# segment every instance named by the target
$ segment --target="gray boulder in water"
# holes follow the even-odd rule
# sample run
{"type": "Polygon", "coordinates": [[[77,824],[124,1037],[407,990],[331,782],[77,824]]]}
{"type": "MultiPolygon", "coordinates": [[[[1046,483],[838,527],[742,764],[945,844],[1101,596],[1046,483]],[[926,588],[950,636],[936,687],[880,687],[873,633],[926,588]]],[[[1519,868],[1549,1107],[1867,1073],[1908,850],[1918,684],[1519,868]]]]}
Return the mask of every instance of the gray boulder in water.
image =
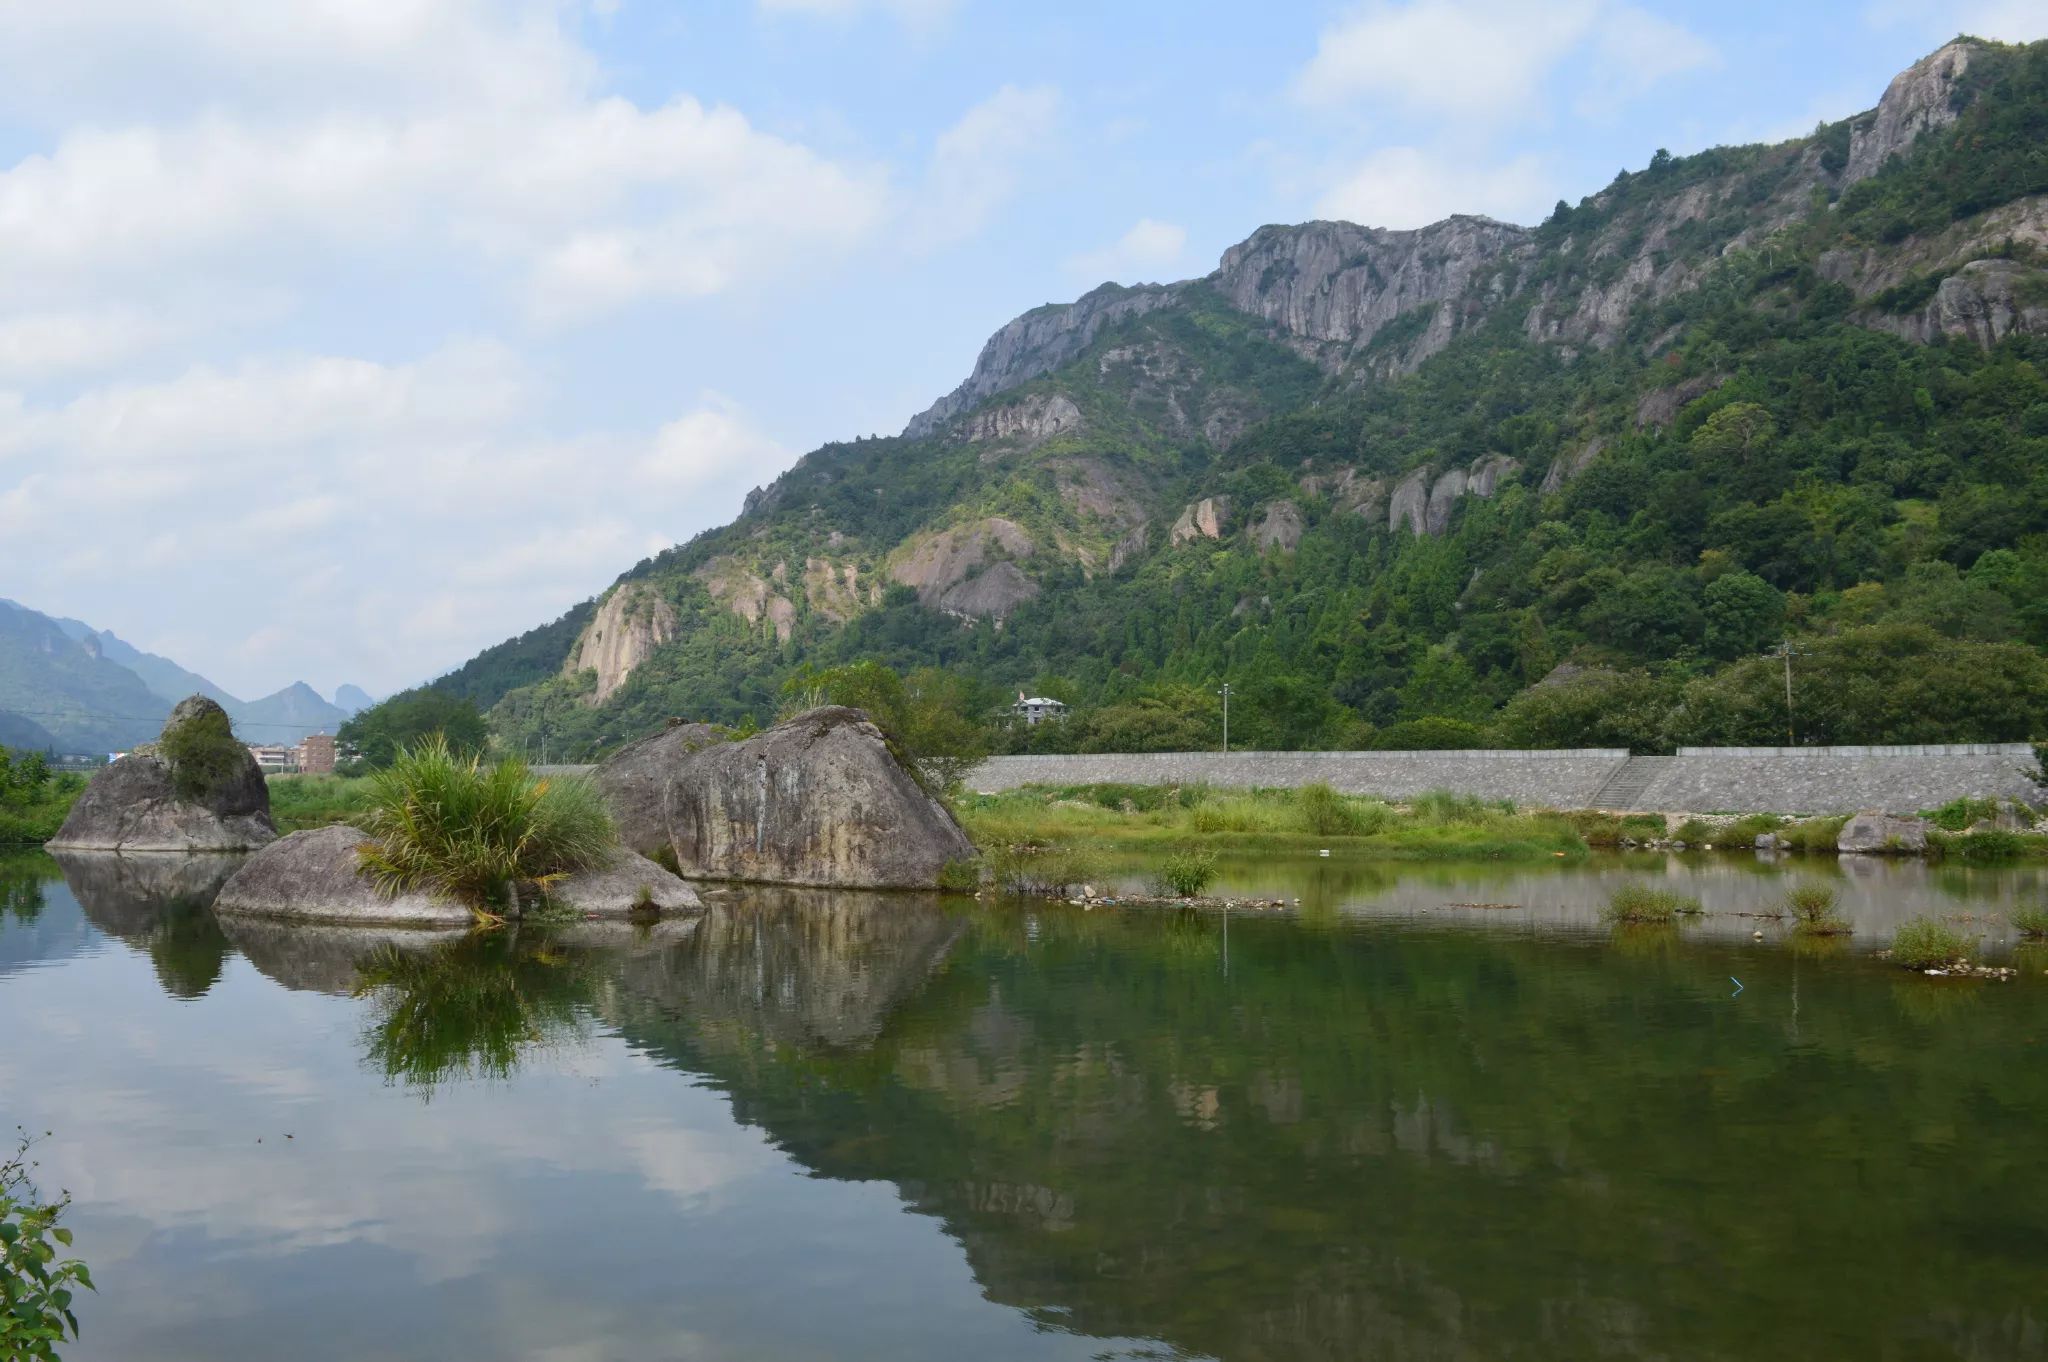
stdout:
{"type": "MultiPolygon", "coordinates": [[[[253,855],[222,887],[214,905],[217,913],[311,922],[418,927],[468,926],[475,919],[467,906],[442,895],[418,891],[388,896],[361,870],[358,849],[367,838],[361,830],[344,824],[290,834],[253,855]]],[[[675,875],[626,848],[618,848],[604,863],[557,880],[546,895],[553,905],[586,914],[614,917],[695,910],[700,904],[693,890],[675,875]]]]}
{"type": "Polygon", "coordinates": [[[231,732],[225,712],[212,700],[197,694],[178,703],[168,719],[158,743],[141,747],[96,773],[49,845],[52,849],[197,852],[239,851],[266,845],[276,838],[266,782],[253,756],[238,744],[214,753],[213,767],[195,790],[190,779],[180,789],[180,765],[170,754],[181,750],[177,738],[187,725],[197,724],[226,736],[231,732]]]}
{"type": "Polygon", "coordinates": [[[656,856],[668,843],[670,791],[678,764],[691,753],[727,741],[725,732],[712,724],[676,723],[619,748],[588,776],[606,801],[622,844],[644,856],[656,856]]]}
{"type": "Polygon", "coordinates": [[[1839,853],[1919,854],[1927,851],[1929,822],[1917,817],[1893,815],[1880,812],[1857,813],[1845,823],[1838,835],[1837,848],[1839,853]]]}
{"type": "Polygon", "coordinates": [[[864,712],[843,706],[813,709],[746,740],[699,748],[675,759],[663,797],[667,837],[681,872],[686,877],[849,888],[932,889],[948,863],[974,858],[975,849],[949,811],[914,779],[864,712]]]}

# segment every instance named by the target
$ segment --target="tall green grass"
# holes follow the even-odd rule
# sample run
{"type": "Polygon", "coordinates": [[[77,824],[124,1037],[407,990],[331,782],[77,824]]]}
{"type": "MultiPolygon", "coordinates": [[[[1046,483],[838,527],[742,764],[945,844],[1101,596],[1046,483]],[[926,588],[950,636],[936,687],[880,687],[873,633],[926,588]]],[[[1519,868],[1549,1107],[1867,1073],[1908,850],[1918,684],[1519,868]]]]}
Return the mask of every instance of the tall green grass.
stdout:
{"type": "Polygon", "coordinates": [[[1133,846],[1188,843],[1193,839],[1243,849],[1348,844],[1354,851],[1389,858],[1518,858],[1583,853],[1586,847],[1566,815],[1516,812],[1511,805],[1438,791],[1415,796],[1405,808],[1374,797],[1345,794],[1321,784],[1297,788],[1221,792],[1197,785],[1167,789],[1134,786],[1032,787],[959,800],[958,813],[971,836],[983,847],[1091,842],[1133,846]]]}
{"type": "Polygon", "coordinates": [[[574,779],[535,779],[521,760],[509,758],[488,765],[475,755],[458,754],[437,734],[416,747],[401,752],[390,767],[370,778],[367,801],[360,822],[370,838],[358,849],[363,868],[388,894],[427,889],[447,894],[486,918],[498,916],[490,909],[515,900],[520,883],[546,884],[598,861],[616,844],[616,835],[599,793],[586,782],[574,779]]]}
{"type": "Polygon", "coordinates": [[[1602,916],[1611,923],[1634,925],[1668,925],[1681,916],[1697,915],[1703,910],[1698,899],[1671,891],[1638,884],[1630,884],[1614,890],[1602,916]]]}
{"type": "Polygon", "coordinates": [[[368,805],[372,782],[369,777],[347,777],[328,774],[291,774],[271,776],[267,781],[273,820],[280,828],[288,831],[353,821],[368,805]]]}
{"type": "Polygon", "coordinates": [[[1810,936],[1847,935],[1852,930],[1846,920],[1836,911],[1837,895],[1833,888],[1818,884],[1802,884],[1791,889],[1786,896],[1785,906],[1795,920],[1795,929],[1810,936]]]}
{"type": "Polygon", "coordinates": [[[1959,933],[1942,922],[1923,916],[1909,920],[1898,929],[1891,949],[1893,962],[1909,969],[1941,968],[1955,963],[1967,957],[1969,942],[1959,933]]]}

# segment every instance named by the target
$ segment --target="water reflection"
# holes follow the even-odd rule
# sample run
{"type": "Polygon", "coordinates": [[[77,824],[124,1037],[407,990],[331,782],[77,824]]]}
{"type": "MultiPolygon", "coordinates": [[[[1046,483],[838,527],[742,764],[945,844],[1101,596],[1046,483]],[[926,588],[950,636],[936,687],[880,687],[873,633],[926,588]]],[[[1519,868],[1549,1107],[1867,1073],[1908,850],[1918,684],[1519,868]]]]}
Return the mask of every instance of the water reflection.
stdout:
{"type": "Polygon", "coordinates": [[[227,939],[210,909],[221,886],[244,859],[236,855],[122,854],[73,850],[50,852],[86,918],[105,933],[148,952],[166,994],[187,1001],[203,997],[220,979],[229,952],[227,939]]]}
{"type": "MultiPolygon", "coordinates": [[[[1303,918],[1009,905],[973,910],[914,896],[769,891],[721,894],[701,920],[462,934],[339,931],[236,919],[230,943],[257,968],[205,997],[234,1021],[206,1031],[201,1008],[181,1007],[183,1060],[206,1052],[225,1075],[193,1095],[189,1071],[162,1074],[149,1019],[130,1067],[103,1075],[118,1030],[63,1051],[54,980],[0,980],[0,1022],[34,1018],[39,1042],[0,1055],[0,1088],[95,1095],[69,1123],[113,1144],[86,1166],[150,1171],[86,1199],[80,1214],[150,1222],[126,1278],[155,1274],[209,1307],[192,1332],[224,1357],[422,1355],[972,1357],[1203,1356],[1246,1362],[1301,1358],[2048,1357],[2038,1269],[2048,1249],[2048,1181],[2036,1175],[2048,1099],[2039,972],[2013,986],[1916,979],[1870,961],[1867,943],[1763,944],[1698,928],[1591,932],[1607,883],[1664,873],[1720,910],[1787,887],[1776,871],[1649,859],[1573,872],[1435,867],[1359,889],[1303,918]],[[145,1200],[193,1188],[192,1167],[208,1173],[208,1207],[250,1185],[252,1228],[179,1238],[206,1206],[152,1215],[145,1200]],[[1444,912],[1444,902],[1521,901],[1579,914],[1542,933],[1502,912],[1444,912]],[[506,1300],[531,1294],[548,1308],[495,1335],[506,1300]],[[270,1124],[225,1132],[206,1123],[228,1103],[270,1124]],[[974,1315],[990,1301],[1030,1328],[1007,1334],[974,1315]],[[394,1334],[359,1318],[370,1289],[394,1334]],[[533,1242],[565,1245],[530,1278],[533,1242]]],[[[100,1308],[138,1312],[118,1357],[202,1355],[201,1346],[150,1352],[152,1299],[129,1284],[100,1308]]],[[[152,942],[166,925],[100,905],[98,917],[152,942]]],[[[1925,895],[1937,880],[1881,874],[1860,883],[1925,895]]],[[[2032,892],[2026,872],[2007,872],[1986,898],[2032,892]]],[[[66,913],[55,888],[37,931],[66,913]]]]}

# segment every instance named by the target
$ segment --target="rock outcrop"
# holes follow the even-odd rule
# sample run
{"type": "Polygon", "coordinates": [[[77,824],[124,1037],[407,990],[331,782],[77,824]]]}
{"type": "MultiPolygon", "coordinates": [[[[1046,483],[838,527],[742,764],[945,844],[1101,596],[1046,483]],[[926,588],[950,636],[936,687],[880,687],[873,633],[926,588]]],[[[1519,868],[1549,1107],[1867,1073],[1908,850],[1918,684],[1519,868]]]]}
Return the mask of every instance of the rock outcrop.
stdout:
{"type": "Polygon", "coordinates": [[[766,619],[774,630],[779,641],[787,641],[794,627],[795,607],[792,601],[765,578],[730,556],[719,555],[707,562],[693,574],[714,598],[751,626],[766,619]]]}
{"type": "Polygon", "coordinates": [[[1595,437],[1573,450],[1559,453],[1553,460],[1540,486],[1540,492],[1545,495],[1556,493],[1588,468],[1605,448],[1605,440],[1595,437]]]}
{"type": "Polygon", "coordinates": [[[1875,110],[1858,118],[1853,126],[1846,164],[1840,180],[1845,187],[1876,174],[1891,156],[1906,151],[1919,136],[1954,122],[1959,112],[1952,98],[1957,83],[1969,66],[1973,44],[1956,40],[1910,66],[1891,81],[1875,110]]]}
{"type": "Polygon", "coordinates": [[[728,740],[724,730],[714,725],[673,723],[669,727],[621,746],[594,769],[589,778],[606,802],[622,844],[643,856],[658,856],[668,844],[670,788],[677,765],[691,753],[728,740]]]}
{"type": "Polygon", "coordinates": [[[1413,470],[1395,487],[1387,512],[1390,532],[1406,527],[1415,536],[1443,534],[1448,528],[1456,503],[1463,497],[1491,498],[1505,481],[1521,472],[1520,462],[1506,455],[1492,454],[1474,461],[1469,467],[1447,469],[1432,480],[1427,467],[1413,470]]]}
{"type": "Polygon", "coordinates": [[[1258,522],[1250,529],[1250,537],[1255,547],[1262,553],[1281,551],[1291,552],[1298,546],[1304,531],[1304,524],[1298,507],[1292,501],[1278,501],[1270,504],[1258,522]]]}
{"type": "Polygon", "coordinates": [[[1865,811],[1852,816],[1838,833],[1837,850],[1842,853],[1878,854],[1920,854],[1927,849],[1929,824],[1924,818],[1865,811]]]}
{"type": "Polygon", "coordinates": [[[683,875],[699,878],[852,888],[931,889],[948,864],[973,858],[975,849],[947,810],[918,784],[864,713],[846,707],[824,707],[807,712],[748,739],[701,748],[677,760],[667,798],[669,843],[683,875]]]}
{"type": "Polygon", "coordinates": [[[1082,414],[1072,401],[1062,394],[1043,394],[1022,400],[986,406],[960,421],[955,428],[960,437],[971,442],[1018,440],[1028,445],[1042,442],[1058,434],[1078,429],[1082,423],[1082,414]]]}
{"type": "Polygon", "coordinates": [[[231,733],[227,714],[214,700],[196,695],[178,703],[167,721],[158,743],[142,747],[96,772],[49,846],[55,849],[129,851],[212,852],[245,850],[267,844],[276,838],[266,782],[252,754],[233,742],[209,758],[189,758],[192,768],[184,771],[164,750],[181,751],[180,735],[187,732],[231,733]],[[208,768],[197,774],[202,759],[208,768]]]}
{"type": "Polygon", "coordinates": [[[1002,517],[987,518],[921,537],[906,547],[888,569],[890,578],[915,590],[924,605],[967,618],[1003,617],[1038,594],[1039,587],[1021,572],[1014,560],[1031,557],[1035,547],[1029,534],[1018,523],[1002,517]]]}
{"type": "Polygon", "coordinates": [[[676,633],[677,617],[674,607],[649,583],[627,583],[610,592],[583,631],[563,666],[569,676],[588,669],[596,674],[596,686],[585,702],[600,705],[619,689],[633,670],[676,633]]]}
{"type": "MultiPolygon", "coordinates": [[[[439,927],[469,925],[475,918],[466,906],[442,895],[417,891],[388,896],[360,867],[359,848],[368,839],[362,831],[345,824],[289,834],[251,857],[223,884],[214,905],[217,914],[366,926],[439,927]]],[[[693,890],[677,876],[623,846],[600,864],[557,880],[546,892],[549,903],[581,913],[612,917],[693,910],[701,906],[693,890]]]]}
{"type": "Polygon", "coordinates": [[[986,342],[969,377],[954,390],[907,423],[905,437],[918,438],[935,434],[955,417],[995,395],[1041,376],[1081,355],[1105,325],[1148,313],[1177,299],[1181,286],[1129,288],[1107,283],[1070,304],[1052,304],[1033,309],[1005,325],[986,342]]]}
{"type": "Polygon", "coordinates": [[[1188,504],[1169,531],[1169,542],[1177,545],[1197,538],[1220,539],[1229,516],[1230,498],[1221,496],[1207,498],[1188,504]]]}

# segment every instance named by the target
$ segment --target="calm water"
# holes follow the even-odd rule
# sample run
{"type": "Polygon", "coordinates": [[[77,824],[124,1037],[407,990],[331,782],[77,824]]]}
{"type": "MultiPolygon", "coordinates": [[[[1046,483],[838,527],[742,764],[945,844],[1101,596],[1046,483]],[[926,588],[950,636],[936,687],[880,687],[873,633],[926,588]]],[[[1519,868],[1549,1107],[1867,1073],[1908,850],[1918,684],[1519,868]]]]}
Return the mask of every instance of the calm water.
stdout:
{"type": "Polygon", "coordinates": [[[1745,916],[1816,870],[1730,860],[1603,862],[1589,869],[1393,868],[1308,859],[1231,866],[1226,888],[1303,901],[1284,913],[1197,915],[776,892],[728,893],[701,923],[464,940],[222,925],[205,906],[225,863],[52,862],[0,860],[0,1123],[46,1128],[41,1175],[76,1194],[71,1221],[100,1284],[70,1359],[1091,1359],[2048,1358],[2048,957],[2006,945],[2001,911],[2048,892],[2040,874],[1874,866],[1836,883],[1863,933],[1844,949],[1807,953],[1745,916]],[[1957,915],[2026,968],[2013,985],[1926,980],[1871,962],[1867,951],[1915,911],[1957,915]],[[1678,933],[1612,935],[1592,924],[1608,886],[1626,877],[1680,880],[1717,915],[1678,933]]]}

